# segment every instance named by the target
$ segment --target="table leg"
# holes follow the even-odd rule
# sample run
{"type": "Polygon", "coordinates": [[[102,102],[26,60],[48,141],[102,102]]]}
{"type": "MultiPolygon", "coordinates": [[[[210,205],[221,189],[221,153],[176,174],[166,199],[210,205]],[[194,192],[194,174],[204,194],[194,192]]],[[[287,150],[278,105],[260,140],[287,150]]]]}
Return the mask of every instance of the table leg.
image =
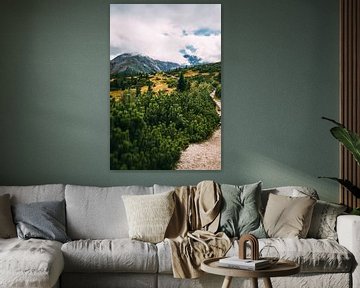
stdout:
{"type": "Polygon", "coordinates": [[[222,288],[230,288],[231,280],[232,282],[232,277],[230,276],[225,276],[222,286],[222,288]]]}
{"type": "Polygon", "coordinates": [[[252,286],[254,288],[258,288],[258,279],[256,278],[251,278],[252,286]]]}
{"type": "Polygon", "coordinates": [[[265,286],[265,288],[273,288],[270,278],[266,277],[267,278],[263,278],[265,286]]]}

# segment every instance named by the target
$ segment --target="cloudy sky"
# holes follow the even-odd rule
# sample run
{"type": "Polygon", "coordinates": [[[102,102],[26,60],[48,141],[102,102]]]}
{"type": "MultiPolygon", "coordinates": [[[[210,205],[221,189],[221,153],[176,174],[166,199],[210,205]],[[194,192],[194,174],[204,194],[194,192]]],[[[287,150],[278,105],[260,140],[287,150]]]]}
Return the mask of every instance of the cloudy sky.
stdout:
{"type": "Polygon", "coordinates": [[[146,55],[158,60],[175,62],[181,64],[190,64],[221,61],[221,4],[110,4],[110,59],[124,53],[129,53],[146,55]]]}

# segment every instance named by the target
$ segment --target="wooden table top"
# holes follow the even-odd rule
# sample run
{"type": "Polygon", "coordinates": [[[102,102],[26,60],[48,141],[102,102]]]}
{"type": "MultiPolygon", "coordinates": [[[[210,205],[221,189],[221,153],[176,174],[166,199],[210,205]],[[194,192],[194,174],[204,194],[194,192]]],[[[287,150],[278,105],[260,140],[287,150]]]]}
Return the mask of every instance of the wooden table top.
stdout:
{"type": "Polygon", "coordinates": [[[234,277],[254,278],[271,277],[287,276],[299,273],[300,271],[300,266],[294,262],[286,260],[279,260],[275,265],[274,263],[271,267],[259,270],[249,270],[234,268],[225,267],[219,266],[218,260],[224,257],[214,258],[204,260],[201,265],[201,270],[211,274],[234,277]]]}

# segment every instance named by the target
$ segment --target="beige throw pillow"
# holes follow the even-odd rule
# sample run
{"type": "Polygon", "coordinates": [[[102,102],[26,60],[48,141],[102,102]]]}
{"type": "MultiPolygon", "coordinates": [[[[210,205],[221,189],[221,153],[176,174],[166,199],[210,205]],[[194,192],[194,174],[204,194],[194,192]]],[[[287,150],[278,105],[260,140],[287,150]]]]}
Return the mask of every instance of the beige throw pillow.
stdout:
{"type": "Polygon", "coordinates": [[[16,231],[15,225],[13,221],[11,210],[10,198],[9,194],[5,194],[5,195],[0,196],[0,238],[12,238],[17,236],[16,231]]]}
{"type": "Polygon", "coordinates": [[[122,196],[126,212],[129,229],[129,238],[154,243],[161,242],[164,238],[167,227],[174,211],[175,203],[173,196],[174,191],[164,193],[151,195],[126,195],[122,196]]]}
{"type": "Polygon", "coordinates": [[[269,199],[267,204],[263,221],[264,227],[269,237],[290,238],[297,237],[302,238],[306,238],[310,225],[312,214],[316,200],[310,197],[292,197],[270,194],[269,199]]]}

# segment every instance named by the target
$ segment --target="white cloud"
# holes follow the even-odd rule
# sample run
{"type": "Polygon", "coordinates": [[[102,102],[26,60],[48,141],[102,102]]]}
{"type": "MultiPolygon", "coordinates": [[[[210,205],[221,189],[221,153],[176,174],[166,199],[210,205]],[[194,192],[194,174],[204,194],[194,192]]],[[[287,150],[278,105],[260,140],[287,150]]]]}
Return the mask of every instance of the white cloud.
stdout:
{"type": "Polygon", "coordinates": [[[204,62],[215,62],[221,60],[221,33],[215,33],[208,36],[194,35],[194,31],[201,29],[206,29],[216,31],[221,31],[221,8],[220,4],[111,4],[110,9],[110,59],[122,53],[137,53],[150,56],[155,59],[166,61],[171,61],[184,64],[187,61],[179,51],[189,45],[191,45],[197,49],[192,55],[202,58],[204,62]]]}

